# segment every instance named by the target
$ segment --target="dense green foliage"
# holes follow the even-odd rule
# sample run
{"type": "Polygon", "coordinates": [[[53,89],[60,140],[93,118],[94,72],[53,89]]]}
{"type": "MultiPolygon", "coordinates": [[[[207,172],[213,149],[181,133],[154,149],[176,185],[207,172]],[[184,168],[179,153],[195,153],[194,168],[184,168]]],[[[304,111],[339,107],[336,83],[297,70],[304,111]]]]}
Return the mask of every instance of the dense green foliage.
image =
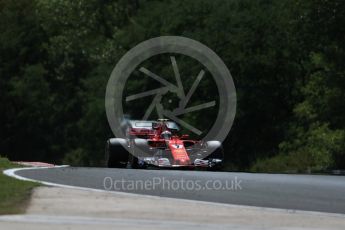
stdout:
{"type": "MultiPolygon", "coordinates": [[[[112,135],[106,120],[104,104],[105,87],[113,67],[122,55],[135,45],[149,38],[164,35],[175,35],[188,37],[200,41],[215,51],[230,69],[236,85],[238,101],[237,115],[232,130],[224,143],[227,154],[228,169],[237,170],[272,171],[291,171],[320,170],[345,167],[345,2],[340,0],[261,0],[257,1],[245,0],[187,1],[129,0],[82,0],[76,1],[62,0],[26,0],[20,1],[0,0],[0,120],[0,151],[5,152],[10,159],[37,160],[78,165],[102,165],[104,141],[112,135]]],[[[138,81],[128,87],[147,87],[138,81]]]]}

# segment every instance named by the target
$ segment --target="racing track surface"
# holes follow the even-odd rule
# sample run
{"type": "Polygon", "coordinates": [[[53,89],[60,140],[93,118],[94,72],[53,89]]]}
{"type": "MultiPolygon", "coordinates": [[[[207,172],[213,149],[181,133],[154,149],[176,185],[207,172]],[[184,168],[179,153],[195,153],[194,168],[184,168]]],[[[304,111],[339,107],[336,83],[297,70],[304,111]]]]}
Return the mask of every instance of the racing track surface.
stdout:
{"type": "Polygon", "coordinates": [[[23,170],[16,172],[16,175],[28,178],[47,182],[98,189],[104,190],[104,180],[108,188],[113,184],[112,191],[121,191],[133,193],[185,199],[254,206],[302,210],[315,211],[338,213],[345,213],[345,177],[341,176],[313,175],[260,174],[198,171],[156,170],[115,169],[99,168],[83,168],[68,167],[64,168],[36,169],[23,170]],[[122,182],[123,178],[127,182],[122,182]],[[142,186],[146,185],[146,189],[142,186]]]}

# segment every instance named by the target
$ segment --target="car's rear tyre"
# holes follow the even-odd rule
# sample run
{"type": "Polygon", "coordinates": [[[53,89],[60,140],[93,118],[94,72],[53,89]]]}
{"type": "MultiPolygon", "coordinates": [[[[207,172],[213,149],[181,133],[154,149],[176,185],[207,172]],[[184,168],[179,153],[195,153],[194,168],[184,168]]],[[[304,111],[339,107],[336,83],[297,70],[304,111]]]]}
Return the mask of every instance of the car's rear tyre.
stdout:
{"type": "Polygon", "coordinates": [[[135,169],[146,169],[147,167],[147,165],[143,162],[140,161],[137,157],[132,155],[133,154],[130,154],[129,159],[130,168],[135,169]]]}
{"type": "Polygon", "coordinates": [[[106,164],[108,168],[126,168],[128,161],[129,154],[128,151],[122,146],[127,144],[127,142],[125,139],[117,138],[112,138],[107,141],[105,151],[106,164]]]}
{"type": "Polygon", "coordinates": [[[139,159],[131,154],[129,157],[129,160],[130,168],[134,169],[138,169],[139,167],[138,160],[139,159]]]}
{"type": "Polygon", "coordinates": [[[147,165],[145,164],[140,164],[143,163],[139,161],[138,157],[142,157],[147,156],[147,152],[149,151],[149,147],[148,143],[146,139],[141,139],[137,138],[133,140],[133,144],[135,148],[134,150],[133,150],[135,154],[130,154],[129,159],[129,161],[131,168],[136,169],[143,169],[147,167],[147,165]]]}

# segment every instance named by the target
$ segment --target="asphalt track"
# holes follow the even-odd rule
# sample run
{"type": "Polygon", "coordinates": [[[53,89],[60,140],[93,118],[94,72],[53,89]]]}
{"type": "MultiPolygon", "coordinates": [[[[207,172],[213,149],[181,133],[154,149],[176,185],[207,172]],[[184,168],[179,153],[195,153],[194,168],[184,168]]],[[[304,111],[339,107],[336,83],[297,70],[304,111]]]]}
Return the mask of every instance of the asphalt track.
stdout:
{"type": "Polygon", "coordinates": [[[345,176],[311,175],[260,174],[244,173],[217,172],[195,171],[161,170],[110,169],[104,168],[83,168],[67,167],[65,168],[33,169],[17,171],[16,175],[28,178],[52,183],[96,189],[127,192],[132,193],[195,200],[223,203],[295,210],[317,211],[321,212],[340,213],[345,214],[345,176]]]}

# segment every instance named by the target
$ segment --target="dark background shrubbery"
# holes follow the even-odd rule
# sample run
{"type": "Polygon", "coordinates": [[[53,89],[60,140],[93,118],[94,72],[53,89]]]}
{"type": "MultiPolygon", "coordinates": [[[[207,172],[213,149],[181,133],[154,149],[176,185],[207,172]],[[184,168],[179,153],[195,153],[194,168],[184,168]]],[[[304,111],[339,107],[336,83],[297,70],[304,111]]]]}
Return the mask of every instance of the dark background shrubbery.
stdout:
{"type": "Polygon", "coordinates": [[[164,35],[177,35],[195,39],[207,45],[219,55],[230,69],[236,85],[238,101],[237,114],[232,130],[224,144],[227,152],[227,170],[278,171],[292,171],[321,170],[345,167],[345,0],[284,0],[280,1],[266,0],[208,0],[192,1],[170,0],[163,1],[153,0],[81,0],[77,1],[63,0],[24,0],[20,1],[0,0],[0,151],[13,160],[36,160],[77,165],[96,166],[102,165],[105,139],[112,135],[106,120],[104,104],[105,87],[113,67],[122,55],[135,45],[149,38],[164,35]]]}

